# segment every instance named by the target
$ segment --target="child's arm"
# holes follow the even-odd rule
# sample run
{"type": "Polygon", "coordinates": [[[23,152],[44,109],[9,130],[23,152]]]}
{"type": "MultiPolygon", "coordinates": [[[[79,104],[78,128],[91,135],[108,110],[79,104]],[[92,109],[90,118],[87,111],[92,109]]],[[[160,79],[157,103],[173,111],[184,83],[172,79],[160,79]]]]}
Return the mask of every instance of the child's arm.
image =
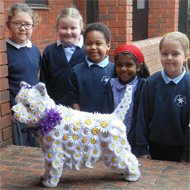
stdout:
{"type": "Polygon", "coordinates": [[[50,75],[48,69],[48,59],[46,55],[47,55],[47,53],[46,49],[45,49],[42,57],[40,70],[40,74],[39,78],[40,82],[42,82],[46,84],[46,87],[49,95],[50,85],[50,75]]]}
{"type": "Polygon", "coordinates": [[[69,81],[69,96],[71,104],[73,109],[78,110],[80,110],[79,100],[78,95],[79,97],[78,92],[78,88],[77,77],[74,71],[73,70],[72,68],[69,81]]]}
{"type": "Polygon", "coordinates": [[[72,107],[74,109],[80,111],[80,105],[78,104],[73,104],[72,107]]]}
{"type": "Polygon", "coordinates": [[[138,112],[137,116],[136,131],[136,143],[140,150],[140,158],[142,155],[142,158],[147,158],[151,159],[149,152],[149,147],[148,149],[149,143],[149,139],[148,141],[149,136],[149,132],[148,128],[149,122],[149,106],[148,86],[146,82],[145,83],[142,90],[140,97],[138,112]]]}

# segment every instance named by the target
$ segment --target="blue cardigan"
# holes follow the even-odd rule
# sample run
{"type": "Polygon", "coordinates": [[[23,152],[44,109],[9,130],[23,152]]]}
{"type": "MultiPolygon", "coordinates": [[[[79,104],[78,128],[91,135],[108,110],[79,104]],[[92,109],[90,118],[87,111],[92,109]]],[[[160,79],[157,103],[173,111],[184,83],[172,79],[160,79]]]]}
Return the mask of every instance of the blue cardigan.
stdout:
{"type": "Polygon", "coordinates": [[[148,146],[150,141],[154,143],[162,145],[175,146],[183,146],[183,152],[181,156],[181,160],[190,161],[189,148],[189,140],[190,132],[189,128],[190,118],[190,74],[186,72],[181,81],[177,84],[172,83],[166,84],[163,79],[160,71],[159,71],[148,78],[143,88],[140,101],[139,108],[138,118],[136,127],[137,143],[141,148],[140,155],[149,154],[148,146]]]}
{"type": "Polygon", "coordinates": [[[45,83],[48,93],[52,99],[57,103],[55,104],[61,104],[66,106],[70,106],[70,103],[68,94],[69,80],[71,69],[72,67],[85,60],[85,47],[83,44],[82,48],[77,47],[70,60],[70,62],[69,63],[67,59],[64,51],[61,45],[57,47],[57,43],[53,43],[53,44],[48,45],[45,49],[43,53],[42,60],[42,64],[40,72],[40,81],[45,83]]]}
{"type": "Polygon", "coordinates": [[[142,78],[139,77],[138,80],[137,88],[134,96],[134,100],[133,113],[133,122],[130,130],[127,136],[129,142],[132,148],[132,152],[138,157],[139,155],[138,150],[137,148],[134,153],[133,151],[136,147],[137,146],[136,143],[136,129],[137,117],[139,105],[140,97],[142,90],[143,87],[145,83],[146,79],[142,78]]]}

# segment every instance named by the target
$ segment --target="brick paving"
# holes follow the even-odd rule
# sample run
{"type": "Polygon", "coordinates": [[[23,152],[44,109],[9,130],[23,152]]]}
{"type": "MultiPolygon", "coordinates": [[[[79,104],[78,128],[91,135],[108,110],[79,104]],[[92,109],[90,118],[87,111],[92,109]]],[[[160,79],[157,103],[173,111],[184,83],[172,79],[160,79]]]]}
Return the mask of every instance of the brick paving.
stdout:
{"type": "MultiPolygon", "coordinates": [[[[128,182],[124,181],[122,175],[118,175],[115,171],[113,171],[105,166],[103,162],[96,163],[94,169],[83,169],[79,171],[64,171],[59,183],[57,187],[51,189],[78,190],[120,190],[124,189],[143,190],[190,190],[190,164],[152,160],[148,160],[139,159],[141,165],[140,169],[142,175],[139,181],[135,182],[128,182]]],[[[9,189],[29,190],[32,189],[48,189],[42,186],[40,177],[44,170],[44,159],[43,154],[40,148],[28,147],[24,147],[11,145],[0,149],[0,190],[9,189]]]]}

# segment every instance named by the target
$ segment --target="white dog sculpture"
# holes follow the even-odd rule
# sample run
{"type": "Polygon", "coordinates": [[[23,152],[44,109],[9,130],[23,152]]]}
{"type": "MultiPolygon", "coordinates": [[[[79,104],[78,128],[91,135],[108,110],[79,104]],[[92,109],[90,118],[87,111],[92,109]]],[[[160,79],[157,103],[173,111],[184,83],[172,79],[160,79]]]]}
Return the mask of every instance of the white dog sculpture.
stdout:
{"type": "Polygon", "coordinates": [[[77,111],[60,105],[56,105],[52,99],[48,95],[44,83],[39,83],[35,86],[31,86],[24,82],[20,82],[21,89],[16,97],[17,104],[11,108],[11,112],[12,118],[17,121],[24,123],[33,130],[34,134],[37,136],[40,147],[42,148],[45,155],[45,171],[42,177],[43,179],[43,185],[49,187],[56,187],[61,176],[63,168],[67,166],[70,170],[74,169],[79,170],[83,167],[93,168],[93,164],[102,159],[108,167],[118,172],[124,174],[124,179],[128,181],[136,181],[140,177],[139,164],[137,158],[131,153],[131,149],[126,136],[126,127],[122,121],[131,101],[132,88],[130,87],[126,88],[126,93],[120,104],[112,114],[102,114],[77,111]]]}

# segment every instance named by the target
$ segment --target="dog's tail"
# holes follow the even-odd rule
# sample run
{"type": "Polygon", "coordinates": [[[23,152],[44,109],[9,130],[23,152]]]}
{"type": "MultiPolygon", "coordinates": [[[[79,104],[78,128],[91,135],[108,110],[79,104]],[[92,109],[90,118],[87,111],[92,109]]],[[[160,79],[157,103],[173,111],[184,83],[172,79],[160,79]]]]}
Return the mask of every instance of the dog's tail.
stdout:
{"type": "Polygon", "coordinates": [[[126,88],[126,92],[120,103],[116,108],[112,114],[116,116],[122,121],[125,119],[125,116],[130,106],[130,104],[132,101],[132,85],[128,85],[126,88]]]}

